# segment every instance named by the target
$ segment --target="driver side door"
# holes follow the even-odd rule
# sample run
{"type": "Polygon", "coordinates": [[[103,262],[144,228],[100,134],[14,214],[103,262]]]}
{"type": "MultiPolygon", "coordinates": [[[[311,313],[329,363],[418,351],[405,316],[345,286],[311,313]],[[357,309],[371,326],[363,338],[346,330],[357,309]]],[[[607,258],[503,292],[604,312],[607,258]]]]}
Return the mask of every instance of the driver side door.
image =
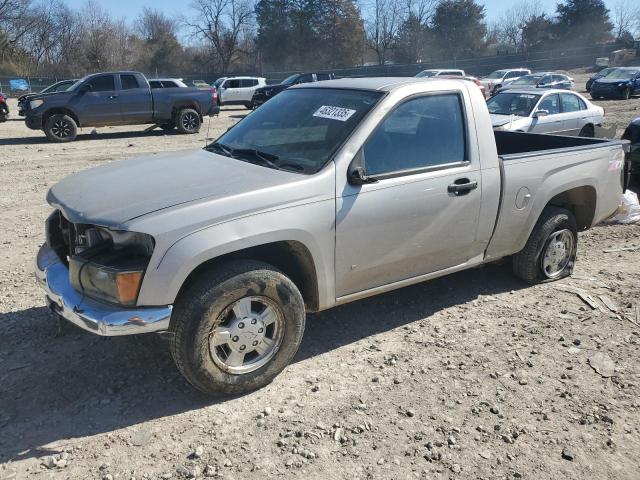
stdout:
{"type": "Polygon", "coordinates": [[[366,174],[375,176],[376,183],[349,185],[338,196],[336,216],[336,296],[342,297],[460,265],[483,252],[485,246],[476,239],[480,212],[482,184],[479,165],[469,160],[469,135],[465,118],[462,96],[457,93],[437,93],[412,98],[400,104],[377,126],[353,161],[363,166],[366,174]],[[457,185],[461,187],[458,193],[451,191],[457,185]]]}
{"type": "Polygon", "coordinates": [[[552,94],[544,97],[538,104],[534,111],[539,110],[544,110],[548,112],[548,116],[540,116],[533,119],[529,133],[543,133],[547,134],[554,133],[560,130],[562,121],[560,117],[561,112],[560,103],[560,99],[558,94],[552,94]]]}
{"type": "Polygon", "coordinates": [[[80,120],[82,126],[91,126],[116,125],[121,123],[121,114],[119,97],[116,85],[116,80],[114,74],[98,75],[90,79],[81,87],[79,93],[75,96],[71,102],[74,106],[80,120]]]}

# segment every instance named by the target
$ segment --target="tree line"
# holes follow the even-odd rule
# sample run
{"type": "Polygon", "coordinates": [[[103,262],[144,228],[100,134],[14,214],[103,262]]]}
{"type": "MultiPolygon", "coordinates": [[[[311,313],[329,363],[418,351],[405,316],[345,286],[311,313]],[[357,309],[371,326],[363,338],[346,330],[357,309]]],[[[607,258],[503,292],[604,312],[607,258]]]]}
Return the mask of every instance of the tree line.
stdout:
{"type": "Polygon", "coordinates": [[[186,75],[202,73],[285,71],[311,69],[334,69],[368,64],[417,63],[438,60],[443,62],[506,51],[520,52],[553,49],[557,47],[586,46],[613,40],[630,42],[640,30],[640,3],[636,0],[618,0],[610,11],[602,0],[559,0],[553,12],[547,12],[534,0],[518,0],[493,21],[488,21],[485,7],[477,0],[193,0],[185,11],[172,15],[150,7],[143,9],[135,19],[119,18],[110,13],[96,0],[88,0],[81,9],[72,9],[62,0],[0,0],[0,73],[39,76],[79,76],[85,73],[118,69],[136,69],[151,75],[186,75]]]}

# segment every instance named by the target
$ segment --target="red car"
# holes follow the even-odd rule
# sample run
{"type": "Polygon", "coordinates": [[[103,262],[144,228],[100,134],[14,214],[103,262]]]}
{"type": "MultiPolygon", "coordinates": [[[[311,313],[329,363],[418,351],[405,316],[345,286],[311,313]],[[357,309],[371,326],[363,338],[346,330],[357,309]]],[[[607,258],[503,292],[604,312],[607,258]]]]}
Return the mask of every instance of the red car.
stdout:
{"type": "Polygon", "coordinates": [[[9,113],[9,109],[4,94],[0,93],[0,122],[2,122],[6,121],[6,119],[9,113]]]}
{"type": "Polygon", "coordinates": [[[443,75],[436,78],[442,78],[459,79],[466,80],[472,82],[477,85],[480,89],[486,101],[487,98],[488,99],[487,89],[486,88],[478,78],[471,76],[466,76],[460,77],[462,76],[447,75],[443,75]]]}

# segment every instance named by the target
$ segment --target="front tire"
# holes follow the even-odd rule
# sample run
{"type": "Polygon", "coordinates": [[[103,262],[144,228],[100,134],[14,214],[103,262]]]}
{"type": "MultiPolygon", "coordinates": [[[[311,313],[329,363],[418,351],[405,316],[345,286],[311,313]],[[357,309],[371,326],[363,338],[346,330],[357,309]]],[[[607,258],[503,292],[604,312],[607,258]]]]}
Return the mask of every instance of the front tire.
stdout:
{"type": "Polygon", "coordinates": [[[67,115],[61,114],[54,114],[49,116],[45,122],[44,132],[49,140],[53,142],[60,143],[70,142],[76,139],[77,135],[77,125],[73,118],[67,115]]]}
{"type": "Polygon", "coordinates": [[[302,340],[305,324],[305,310],[303,298],[294,283],[281,272],[267,263],[245,260],[238,260],[223,264],[205,273],[189,284],[177,301],[172,316],[170,329],[173,334],[170,341],[172,355],[179,370],[194,387],[206,394],[215,396],[246,393],[267,385],[291,362],[302,340]]]}
{"type": "Polygon", "coordinates": [[[199,132],[201,125],[201,118],[199,113],[195,109],[189,108],[184,108],[178,112],[175,123],[179,132],[185,134],[194,134],[199,132]]]}
{"type": "Polygon", "coordinates": [[[560,279],[571,275],[575,264],[577,245],[577,224],[573,213],[565,209],[557,207],[546,207],[537,222],[524,248],[513,256],[513,270],[515,275],[528,283],[533,284],[560,279]]]}

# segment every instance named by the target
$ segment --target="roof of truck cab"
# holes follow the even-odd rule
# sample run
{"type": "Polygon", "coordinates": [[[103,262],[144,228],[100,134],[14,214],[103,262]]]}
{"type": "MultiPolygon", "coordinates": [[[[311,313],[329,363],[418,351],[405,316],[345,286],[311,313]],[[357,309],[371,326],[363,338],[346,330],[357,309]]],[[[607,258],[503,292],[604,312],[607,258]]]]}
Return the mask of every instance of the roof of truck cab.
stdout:
{"type": "Polygon", "coordinates": [[[297,85],[290,88],[326,88],[345,89],[364,90],[391,91],[402,86],[412,84],[418,84],[426,82],[465,82],[464,80],[431,78],[401,77],[369,77],[365,78],[346,78],[320,81],[316,82],[297,85]]]}

